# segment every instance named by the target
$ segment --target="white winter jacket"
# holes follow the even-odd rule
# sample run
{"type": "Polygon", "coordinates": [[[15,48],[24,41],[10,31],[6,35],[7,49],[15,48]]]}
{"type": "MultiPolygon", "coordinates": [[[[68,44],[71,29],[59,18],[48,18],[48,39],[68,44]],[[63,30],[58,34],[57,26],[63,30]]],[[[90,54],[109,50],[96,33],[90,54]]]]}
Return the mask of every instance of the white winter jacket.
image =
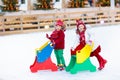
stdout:
{"type": "MultiPolygon", "coordinates": [[[[90,30],[92,29],[87,29],[85,32],[85,34],[86,44],[90,44],[91,46],[91,42],[90,41],[94,42],[94,46],[93,50],[98,47],[98,45],[96,41],[95,40],[94,33],[90,30]]],[[[78,46],[80,42],[80,38],[79,34],[76,34],[72,45],[72,50],[73,50],[78,46]]]]}

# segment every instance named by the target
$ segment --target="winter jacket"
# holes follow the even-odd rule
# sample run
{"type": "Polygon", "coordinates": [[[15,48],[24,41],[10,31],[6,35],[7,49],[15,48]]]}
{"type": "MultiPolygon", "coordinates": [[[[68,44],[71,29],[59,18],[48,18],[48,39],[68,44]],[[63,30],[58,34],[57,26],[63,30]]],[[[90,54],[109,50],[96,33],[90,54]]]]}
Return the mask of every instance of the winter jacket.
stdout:
{"type": "Polygon", "coordinates": [[[51,43],[52,41],[54,45],[54,49],[64,49],[65,39],[65,35],[63,30],[58,31],[57,30],[53,31],[53,33],[51,35],[51,43]]]}
{"type": "MultiPolygon", "coordinates": [[[[85,32],[83,36],[79,36],[79,34],[76,35],[74,41],[73,41],[74,42],[72,46],[72,49],[71,49],[72,52],[71,54],[73,54],[73,55],[76,54],[76,50],[79,50],[82,49],[85,46],[85,44],[90,44],[89,41],[93,41],[94,42],[94,47],[93,48],[94,51],[100,45],[97,39],[95,39],[95,36],[94,33],[91,31],[91,29],[88,29],[85,32]],[[81,44],[82,42],[83,44],[81,44]],[[82,37],[80,38],[80,37],[82,37]],[[81,40],[83,40],[81,41],[81,40]],[[85,44],[84,43],[85,43],[85,44]]],[[[82,35],[82,34],[81,35],[82,35]]]]}

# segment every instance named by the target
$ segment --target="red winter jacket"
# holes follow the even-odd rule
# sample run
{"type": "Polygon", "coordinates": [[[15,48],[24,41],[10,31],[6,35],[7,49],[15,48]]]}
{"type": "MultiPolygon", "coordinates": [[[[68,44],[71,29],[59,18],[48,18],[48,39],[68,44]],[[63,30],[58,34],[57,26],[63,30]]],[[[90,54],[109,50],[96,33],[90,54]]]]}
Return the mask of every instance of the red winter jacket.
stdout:
{"type": "Polygon", "coordinates": [[[65,36],[64,31],[62,30],[58,31],[57,30],[53,31],[53,33],[51,35],[51,41],[54,42],[55,46],[54,45],[54,49],[64,49],[65,36]]]}

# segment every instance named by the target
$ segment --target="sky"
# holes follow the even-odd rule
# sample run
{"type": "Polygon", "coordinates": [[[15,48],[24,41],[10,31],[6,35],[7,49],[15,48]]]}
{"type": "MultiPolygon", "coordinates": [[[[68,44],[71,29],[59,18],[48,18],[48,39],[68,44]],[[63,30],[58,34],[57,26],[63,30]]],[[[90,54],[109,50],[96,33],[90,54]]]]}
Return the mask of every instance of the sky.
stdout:
{"type": "MultiPolygon", "coordinates": [[[[119,80],[120,78],[120,62],[119,64],[120,58],[120,36],[119,37],[120,31],[120,25],[110,25],[106,26],[96,26],[91,28],[90,30],[93,32],[94,36],[94,37],[101,46],[102,48],[102,50],[100,54],[108,61],[104,69],[100,71],[98,70],[96,72],[82,71],[78,72],[78,73],[73,75],[68,72],[64,71],[57,71],[53,72],[50,70],[41,70],[35,73],[32,73],[30,70],[30,65],[32,65],[35,59],[36,53],[35,54],[35,49],[38,48],[48,40],[46,37],[46,33],[50,34],[53,32],[49,31],[43,32],[38,32],[22,34],[16,34],[12,35],[0,36],[0,80],[119,80]]],[[[70,60],[70,50],[73,40],[75,36],[75,28],[71,29],[67,29],[65,33],[65,43],[64,56],[66,63],[66,65],[68,65],[70,60]]],[[[99,66],[97,59],[95,57],[91,57],[91,62],[98,68],[99,66]]],[[[51,58],[54,63],[56,63],[56,59],[54,53],[52,51],[51,58]]]]}

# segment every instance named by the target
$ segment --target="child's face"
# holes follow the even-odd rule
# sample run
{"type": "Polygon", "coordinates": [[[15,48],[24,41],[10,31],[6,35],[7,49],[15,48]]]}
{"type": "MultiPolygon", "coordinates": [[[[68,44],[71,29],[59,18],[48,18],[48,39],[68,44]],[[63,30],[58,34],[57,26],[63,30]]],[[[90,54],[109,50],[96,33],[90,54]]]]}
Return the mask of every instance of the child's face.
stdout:
{"type": "Polygon", "coordinates": [[[79,29],[80,32],[84,31],[84,25],[79,25],[78,29],[79,29]]]}
{"type": "Polygon", "coordinates": [[[58,25],[55,27],[57,31],[61,30],[61,26],[58,25]]]}

